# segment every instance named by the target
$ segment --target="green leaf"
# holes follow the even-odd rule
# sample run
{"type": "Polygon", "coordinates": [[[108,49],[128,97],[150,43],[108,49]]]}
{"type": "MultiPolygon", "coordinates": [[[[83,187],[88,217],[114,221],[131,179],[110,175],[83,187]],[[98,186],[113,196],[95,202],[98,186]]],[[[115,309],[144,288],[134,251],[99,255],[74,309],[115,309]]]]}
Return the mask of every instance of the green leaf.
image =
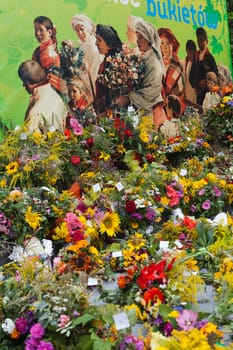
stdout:
{"type": "Polygon", "coordinates": [[[90,321],[96,318],[95,317],[95,316],[88,314],[83,314],[85,315],[81,316],[74,320],[73,325],[75,326],[81,324],[84,326],[90,321]]]}

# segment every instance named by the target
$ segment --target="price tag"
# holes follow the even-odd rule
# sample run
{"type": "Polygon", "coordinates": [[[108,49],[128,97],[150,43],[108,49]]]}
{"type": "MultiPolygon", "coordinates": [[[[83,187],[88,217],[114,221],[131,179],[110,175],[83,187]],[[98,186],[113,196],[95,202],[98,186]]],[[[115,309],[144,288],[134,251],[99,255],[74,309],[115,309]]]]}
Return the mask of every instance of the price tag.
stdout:
{"type": "Polygon", "coordinates": [[[179,240],[175,240],[174,242],[177,247],[178,249],[179,247],[179,249],[183,247],[183,245],[179,240]]]}
{"type": "Polygon", "coordinates": [[[88,286],[94,286],[98,285],[98,279],[96,278],[89,277],[88,280],[88,286]]]}
{"type": "Polygon", "coordinates": [[[122,255],[123,255],[121,251],[114,251],[116,252],[112,252],[112,257],[117,258],[118,257],[122,257],[122,255]]]}
{"type": "Polygon", "coordinates": [[[97,192],[101,190],[101,188],[99,184],[99,183],[96,184],[92,186],[94,192],[97,192]]]}
{"type": "Polygon", "coordinates": [[[120,191],[124,189],[124,187],[121,182],[118,182],[116,185],[117,190],[120,191]]]}
{"type": "Polygon", "coordinates": [[[167,250],[169,246],[169,241],[160,241],[160,246],[159,246],[161,250],[167,250]]]}
{"type": "Polygon", "coordinates": [[[115,324],[117,330],[119,330],[127,328],[131,327],[130,326],[130,324],[127,316],[125,312],[120,313],[115,315],[113,315],[113,317],[115,324]]]}

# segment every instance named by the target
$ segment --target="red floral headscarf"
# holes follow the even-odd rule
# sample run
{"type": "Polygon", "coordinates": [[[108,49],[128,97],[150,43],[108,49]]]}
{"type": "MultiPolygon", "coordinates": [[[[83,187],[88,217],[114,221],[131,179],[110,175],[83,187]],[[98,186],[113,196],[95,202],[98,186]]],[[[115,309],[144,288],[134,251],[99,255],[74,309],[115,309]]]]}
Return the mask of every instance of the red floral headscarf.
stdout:
{"type": "Polygon", "coordinates": [[[168,41],[169,41],[172,46],[172,50],[173,56],[177,57],[178,51],[180,44],[173,33],[172,33],[171,29],[167,28],[160,28],[158,29],[158,33],[161,39],[161,37],[166,37],[168,41]]]}

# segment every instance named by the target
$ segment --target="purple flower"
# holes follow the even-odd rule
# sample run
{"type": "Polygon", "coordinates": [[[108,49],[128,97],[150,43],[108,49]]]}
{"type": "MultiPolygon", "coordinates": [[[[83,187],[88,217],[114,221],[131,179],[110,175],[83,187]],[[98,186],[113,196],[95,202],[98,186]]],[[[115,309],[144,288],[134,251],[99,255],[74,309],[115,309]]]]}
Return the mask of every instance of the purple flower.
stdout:
{"type": "Polygon", "coordinates": [[[38,345],[37,348],[37,350],[54,350],[54,347],[52,343],[41,340],[38,345]]]}
{"type": "Polygon", "coordinates": [[[141,214],[137,213],[134,213],[130,216],[133,218],[137,218],[135,219],[141,220],[143,218],[141,214]]]}
{"type": "Polygon", "coordinates": [[[45,329],[43,327],[40,323],[36,323],[36,324],[32,326],[30,330],[30,335],[31,333],[32,338],[37,339],[41,339],[45,333],[45,329]]]}
{"type": "Polygon", "coordinates": [[[141,350],[145,349],[144,348],[144,344],[143,340],[139,339],[132,335],[126,335],[120,345],[120,350],[125,350],[129,349],[128,345],[131,344],[130,349],[141,350]],[[132,346],[133,344],[133,348],[132,346]]]}
{"type": "Polygon", "coordinates": [[[28,338],[30,339],[26,339],[25,344],[25,350],[37,350],[38,340],[33,338],[28,338]]]}
{"type": "Polygon", "coordinates": [[[28,320],[23,317],[19,317],[21,318],[18,318],[15,322],[16,329],[23,335],[27,333],[29,329],[28,320]]]}
{"type": "Polygon", "coordinates": [[[199,321],[197,324],[197,328],[200,329],[208,323],[208,320],[202,319],[204,320],[199,321]]]}
{"type": "Polygon", "coordinates": [[[214,186],[213,189],[214,193],[216,197],[220,197],[221,196],[221,192],[219,188],[216,186],[214,186]]]}
{"type": "Polygon", "coordinates": [[[186,331],[194,328],[197,322],[198,314],[195,312],[191,310],[185,310],[187,309],[183,310],[181,314],[176,318],[176,321],[178,325],[182,330],[186,331]]]}
{"type": "Polygon", "coordinates": [[[205,194],[205,190],[203,189],[201,189],[198,194],[201,196],[203,196],[205,194]]]}
{"type": "Polygon", "coordinates": [[[192,204],[190,208],[190,209],[193,214],[196,210],[196,206],[192,204]]]}
{"type": "Polygon", "coordinates": [[[202,207],[205,211],[206,210],[210,209],[211,205],[211,204],[210,200],[207,200],[202,203],[202,207]]]}
{"type": "Polygon", "coordinates": [[[153,322],[156,326],[160,326],[163,322],[163,319],[161,315],[159,314],[155,320],[153,322]]]}
{"type": "Polygon", "coordinates": [[[150,209],[148,210],[147,211],[145,215],[146,218],[150,221],[154,221],[156,216],[156,214],[154,210],[150,209]]]}
{"type": "Polygon", "coordinates": [[[168,337],[169,336],[171,335],[173,328],[173,326],[171,322],[166,322],[165,326],[164,324],[164,330],[163,328],[164,334],[164,335],[168,337]]]}
{"type": "Polygon", "coordinates": [[[203,143],[203,139],[196,139],[196,144],[198,147],[202,146],[203,143]]]}

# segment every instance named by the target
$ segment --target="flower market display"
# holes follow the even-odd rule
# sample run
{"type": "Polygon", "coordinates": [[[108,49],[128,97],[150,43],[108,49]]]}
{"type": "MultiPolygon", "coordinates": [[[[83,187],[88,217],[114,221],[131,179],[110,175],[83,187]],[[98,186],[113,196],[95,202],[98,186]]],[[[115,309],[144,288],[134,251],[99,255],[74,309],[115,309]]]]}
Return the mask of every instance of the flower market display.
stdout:
{"type": "Polygon", "coordinates": [[[134,349],[139,350],[192,350],[233,349],[233,238],[233,173],[232,154],[233,126],[231,118],[233,96],[227,95],[219,105],[200,118],[194,109],[188,107],[179,122],[180,133],[178,137],[167,139],[155,132],[147,116],[141,117],[136,127],[128,111],[112,109],[95,125],[84,127],[74,120],[64,134],[54,131],[43,134],[35,132],[31,134],[23,127],[18,127],[6,134],[0,145],[0,262],[0,350],[33,350],[118,350],[134,349]],[[216,133],[207,133],[210,123],[216,133]],[[218,148],[216,142],[213,135],[218,135],[218,148]]]}

